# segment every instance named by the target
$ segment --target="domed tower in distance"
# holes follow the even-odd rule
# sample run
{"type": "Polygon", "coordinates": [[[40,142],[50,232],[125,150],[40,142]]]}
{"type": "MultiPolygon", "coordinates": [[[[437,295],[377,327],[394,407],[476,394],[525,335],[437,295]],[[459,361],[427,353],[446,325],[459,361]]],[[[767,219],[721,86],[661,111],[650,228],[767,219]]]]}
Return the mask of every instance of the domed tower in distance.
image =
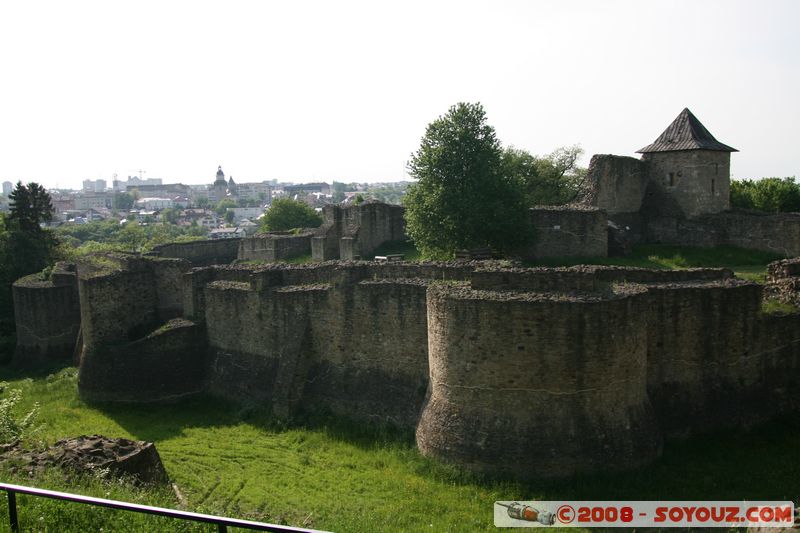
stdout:
{"type": "Polygon", "coordinates": [[[220,164],[216,173],[216,178],[209,193],[210,199],[214,202],[218,202],[226,197],[227,189],[227,184],[224,173],[222,170],[220,164]]]}

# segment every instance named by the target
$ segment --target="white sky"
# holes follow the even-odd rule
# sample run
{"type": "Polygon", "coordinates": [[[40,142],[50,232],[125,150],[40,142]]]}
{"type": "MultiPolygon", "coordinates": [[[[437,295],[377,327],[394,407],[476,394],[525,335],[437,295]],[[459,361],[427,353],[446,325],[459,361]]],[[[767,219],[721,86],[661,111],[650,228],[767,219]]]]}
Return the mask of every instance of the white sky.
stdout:
{"type": "Polygon", "coordinates": [[[799,1],[439,1],[350,1],[88,2],[72,0],[67,2],[3,1],[0,5],[0,180],[36,180],[49,187],[79,186],[81,179],[124,177],[145,170],[143,176],[194,184],[212,182],[218,164],[237,181],[288,180],[391,181],[405,179],[405,162],[418,146],[427,124],[458,101],[481,101],[502,142],[542,155],[560,146],[581,143],[587,154],[610,153],[629,155],[653,141],[685,106],[690,108],[718,140],[740,149],[731,158],[734,178],[800,175],[800,60],[799,1]]]}

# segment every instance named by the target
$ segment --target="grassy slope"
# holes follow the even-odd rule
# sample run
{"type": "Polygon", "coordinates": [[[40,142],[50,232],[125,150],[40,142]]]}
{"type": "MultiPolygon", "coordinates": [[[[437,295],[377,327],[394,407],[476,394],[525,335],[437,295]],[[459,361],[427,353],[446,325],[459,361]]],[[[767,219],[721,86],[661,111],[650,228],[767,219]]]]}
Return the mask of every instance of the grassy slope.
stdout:
{"type": "Polygon", "coordinates": [[[635,247],[631,255],[623,257],[577,258],[553,258],[531,263],[540,266],[566,266],[578,264],[604,264],[666,269],[676,269],[698,267],[727,267],[732,269],[738,277],[763,282],[767,263],[781,258],[780,256],[767,252],[748,250],[731,246],[723,246],[711,249],[664,245],[640,245],[635,247]]]}
{"type": "MultiPolygon", "coordinates": [[[[167,406],[136,407],[116,406],[89,407],[77,398],[74,369],[66,369],[53,376],[27,379],[7,374],[0,376],[23,390],[28,405],[35,399],[42,403],[40,437],[49,443],[62,437],[96,433],[155,441],[168,471],[186,497],[192,510],[341,531],[390,531],[394,530],[463,531],[492,530],[492,501],[504,499],[800,499],[800,468],[795,453],[800,445],[800,422],[795,419],[777,423],[757,432],[720,434],[667,444],[663,459],[647,469],[613,476],[582,478],[566,482],[525,484],[476,479],[419,456],[410,436],[383,429],[324,419],[286,427],[257,413],[240,411],[235,406],[207,397],[167,406]]],[[[175,508],[177,501],[164,491],[149,493],[91,481],[70,486],[52,477],[27,482],[96,495],[122,498],[175,508]]],[[[116,530],[123,519],[110,512],[91,512],[71,506],[67,514],[59,510],[57,531],[80,530],[89,523],[116,530]]],[[[28,521],[51,515],[58,505],[32,507],[28,498],[24,518],[28,521]]],[[[146,530],[150,522],[143,518],[131,521],[125,530],[146,530]]],[[[161,521],[156,529],[170,530],[178,524],[161,521]]],[[[0,515],[4,512],[5,498],[0,498],[0,515]]]]}

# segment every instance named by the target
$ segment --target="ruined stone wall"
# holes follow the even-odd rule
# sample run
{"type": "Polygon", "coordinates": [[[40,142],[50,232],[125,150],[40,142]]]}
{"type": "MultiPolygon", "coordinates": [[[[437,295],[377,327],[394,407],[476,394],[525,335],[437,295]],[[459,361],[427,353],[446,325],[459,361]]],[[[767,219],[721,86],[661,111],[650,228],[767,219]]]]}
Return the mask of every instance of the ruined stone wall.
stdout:
{"type": "Polygon", "coordinates": [[[152,401],[167,399],[201,387],[196,375],[204,371],[203,357],[198,356],[205,344],[203,336],[191,322],[183,321],[173,327],[163,327],[168,320],[183,314],[183,276],[190,268],[188,262],[178,259],[118,255],[110,257],[118,265],[105,271],[82,271],[78,281],[83,344],[79,372],[79,390],[84,398],[93,400],[152,401]]]}
{"type": "Polygon", "coordinates": [[[667,271],[602,266],[561,269],[501,269],[498,264],[460,263],[392,264],[333,262],[311,265],[236,265],[198,268],[182,273],[184,314],[193,320],[144,331],[134,317],[149,315],[159,322],[158,299],[142,288],[154,287],[152,260],[127,262],[124,270],[80,279],[82,315],[88,333],[79,383],[83,398],[134,401],[167,399],[201,390],[288,416],[300,409],[325,410],[360,421],[388,421],[405,428],[416,428],[418,445],[423,453],[474,471],[528,478],[557,477],[645,465],[660,454],[661,434],[683,435],[756,423],[800,408],[800,314],[775,316],[760,314],[760,286],[734,279],[726,268],[667,271]]]}
{"type": "Polygon", "coordinates": [[[153,253],[161,257],[183,259],[196,266],[203,266],[215,264],[229,264],[237,258],[240,239],[209,239],[211,240],[194,241],[179,243],[170,243],[154,247],[153,253]]]}
{"type": "Polygon", "coordinates": [[[341,245],[341,259],[348,260],[356,257],[371,258],[376,248],[385,242],[397,241],[405,239],[404,207],[396,205],[373,201],[369,201],[350,210],[358,217],[348,227],[341,245]]]}
{"type": "Polygon", "coordinates": [[[769,214],[746,211],[732,211],[713,215],[708,215],[689,220],[671,217],[657,217],[646,219],[646,242],[704,247],[711,247],[723,245],[732,245],[744,248],[772,252],[789,257],[800,256],[800,214],[796,213],[769,214]]]}
{"type": "Polygon", "coordinates": [[[568,295],[552,293],[519,293],[476,291],[463,287],[442,285],[430,288],[428,303],[431,391],[417,430],[417,444],[423,454],[465,466],[470,470],[532,479],[570,476],[578,473],[628,468],[649,463],[661,453],[661,435],[646,392],[646,301],[644,289],[627,288],[603,294],[568,295]]]}
{"type": "Polygon", "coordinates": [[[608,255],[608,240],[607,217],[605,212],[597,208],[574,206],[540,206],[530,209],[532,224],[535,229],[534,242],[523,250],[523,254],[530,258],[537,259],[551,257],[604,257],[608,255]]]}
{"type": "MultiPolygon", "coordinates": [[[[269,269],[254,271],[249,283],[215,281],[205,285],[204,312],[212,360],[209,382],[210,390],[221,396],[270,408],[278,414],[286,415],[298,407],[300,398],[305,409],[322,409],[364,421],[389,421],[401,427],[414,428],[425,395],[428,368],[427,356],[426,287],[425,280],[411,277],[394,279],[382,277],[393,272],[380,265],[344,265],[328,264],[307,268],[269,269]],[[259,331],[257,337],[247,332],[259,331]]],[[[413,276],[422,272],[445,276],[449,273],[443,264],[436,271],[432,266],[410,269],[413,276]]],[[[463,267],[453,267],[451,274],[464,277],[463,267]]]]}
{"type": "Polygon", "coordinates": [[[48,360],[57,360],[68,361],[72,359],[80,327],[80,311],[76,270],[74,264],[58,263],[53,269],[50,279],[44,281],[38,273],[17,280],[12,286],[17,345],[12,361],[17,366],[34,366],[48,360]]]}
{"type": "Polygon", "coordinates": [[[764,377],[761,372],[763,363],[752,345],[761,301],[761,287],[756,284],[732,279],[713,282],[654,285],[650,287],[650,301],[648,323],[648,389],[664,430],[669,434],[683,435],[726,427],[738,427],[744,422],[753,420],[758,407],[750,402],[756,382],[764,377]]]}
{"type": "Polygon", "coordinates": [[[311,254],[311,240],[313,233],[309,231],[298,234],[283,232],[274,232],[266,234],[260,234],[240,240],[238,252],[238,260],[275,261],[311,254]]]}
{"type": "Polygon", "coordinates": [[[562,292],[567,291],[598,291],[611,282],[634,283],[677,283],[690,281],[719,280],[733,277],[733,271],[725,268],[697,268],[678,270],[661,270],[641,268],[598,265],[580,265],[571,267],[547,268],[521,268],[481,267],[472,272],[470,278],[472,288],[482,290],[513,290],[562,292]]]}
{"type": "Polygon", "coordinates": [[[325,205],[322,209],[323,223],[315,232],[312,242],[312,257],[314,261],[325,261],[339,259],[339,244],[344,228],[343,220],[345,212],[340,206],[334,205],[325,205]]]}
{"type": "Polygon", "coordinates": [[[81,397],[87,401],[142,403],[172,401],[203,391],[204,385],[204,376],[206,365],[206,352],[205,339],[201,328],[189,320],[175,319],[146,335],[130,342],[115,342],[104,344],[85,354],[85,358],[79,370],[79,389],[81,397]]]}
{"type": "Polygon", "coordinates": [[[426,282],[418,279],[394,280],[364,280],[353,285],[330,291],[326,308],[315,307],[311,315],[311,329],[314,358],[309,369],[304,399],[311,408],[329,409],[335,413],[362,420],[377,422],[390,422],[400,427],[413,429],[418,421],[428,382],[428,356],[426,298],[426,282]]]}
{"type": "Polygon", "coordinates": [[[587,188],[582,199],[583,203],[603,209],[610,215],[614,215],[622,213],[635,213],[640,210],[648,181],[647,165],[640,160],[630,157],[619,156],[604,154],[592,155],[588,169],[587,180],[587,188]]]}
{"type": "Polygon", "coordinates": [[[674,215],[690,218],[709,213],[719,213],[730,209],[730,153],[710,150],[687,150],[683,151],[657,152],[644,154],[642,160],[648,167],[649,182],[646,194],[645,207],[648,213],[674,215]]]}
{"type": "Polygon", "coordinates": [[[391,241],[401,240],[405,238],[403,207],[376,201],[370,201],[357,205],[350,205],[345,207],[334,205],[323,207],[323,223],[312,240],[312,256],[315,261],[322,261],[334,259],[351,260],[357,258],[369,258],[380,244],[391,241]]]}

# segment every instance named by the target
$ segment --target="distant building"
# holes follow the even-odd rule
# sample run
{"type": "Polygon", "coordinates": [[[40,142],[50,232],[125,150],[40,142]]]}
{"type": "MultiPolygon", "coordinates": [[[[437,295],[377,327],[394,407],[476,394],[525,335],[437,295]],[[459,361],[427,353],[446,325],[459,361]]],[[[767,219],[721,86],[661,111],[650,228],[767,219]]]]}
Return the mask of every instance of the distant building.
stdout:
{"type": "Polygon", "coordinates": [[[98,193],[93,192],[89,193],[77,194],[74,199],[74,209],[79,210],[85,210],[95,208],[112,208],[113,196],[107,193],[98,193]]]}
{"type": "Polygon", "coordinates": [[[134,185],[127,185],[127,192],[137,191],[141,197],[155,197],[172,198],[176,196],[188,196],[191,194],[191,190],[189,186],[178,183],[174,184],[156,184],[134,185]]]}
{"type": "Polygon", "coordinates": [[[119,192],[125,192],[130,187],[137,187],[145,185],[153,186],[156,185],[162,185],[162,180],[159,178],[149,178],[145,179],[135,176],[128,176],[127,181],[115,180],[112,183],[114,191],[119,192]]]}
{"type": "Polygon", "coordinates": [[[321,193],[326,195],[330,194],[330,185],[326,183],[308,183],[304,184],[287,185],[282,188],[288,196],[300,193],[321,193]]]}
{"type": "Polygon", "coordinates": [[[242,228],[217,228],[219,229],[214,229],[209,232],[209,239],[217,239],[240,238],[246,236],[246,231],[242,228]]]}
{"type": "Polygon", "coordinates": [[[258,231],[259,225],[249,220],[245,219],[236,226],[243,230],[247,236],[254,234],[258,231]]]}
{"type": "Polygon", "coordinates": [[[105,180],[101,179],[95,180],[87,179],[83,181],[83,192],[105,192],[107,184],[105,180]]]}
{"type": "Polygon", "coordinates": [[[147,211],[156,211],[171,208],[175,205],[171,198],[151,197],[145,197],[136,201],[136,206],[144,209],[147,211]]]}
{"type": "Polygon", "coordinates": [[[234,213],[233,218],[234,224],[237,224],[244,220],[249,219],[254,219],[259,217],[264,213],[264,209],[260,207],[238,207],[236,208],[230,208],[228,209],[234,213]]]}
{"type": "Polygon", "coordinates": [[[216,178],[209,191],[208,196],[211,203],[215,204],[227,196],[228,188],[228,184],[225,179],[225,175],[220,166],[219,166],[216,174],[216,178]]]}
{"type": "Polygon", "coordinates": [[[237,185],[238,193],[239,198],[258,200],[262,205],[270,202],[272,190],[271,184],[265,181],[260,182],[246,183],[241,183],[237,185]]]}
{"type": "Polygon", "coordinates": [[[14,185],[10,182],[6,181],[2,183],[2,187],[3,195],[5,196],[9,196],[13,190],[14,185]]]}

